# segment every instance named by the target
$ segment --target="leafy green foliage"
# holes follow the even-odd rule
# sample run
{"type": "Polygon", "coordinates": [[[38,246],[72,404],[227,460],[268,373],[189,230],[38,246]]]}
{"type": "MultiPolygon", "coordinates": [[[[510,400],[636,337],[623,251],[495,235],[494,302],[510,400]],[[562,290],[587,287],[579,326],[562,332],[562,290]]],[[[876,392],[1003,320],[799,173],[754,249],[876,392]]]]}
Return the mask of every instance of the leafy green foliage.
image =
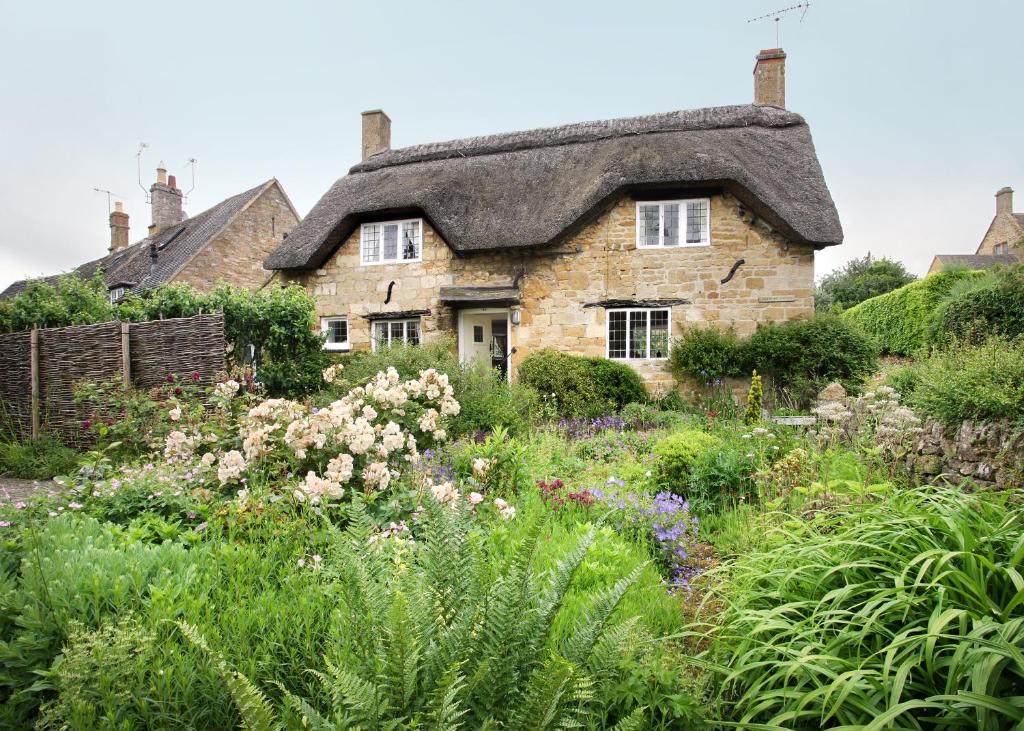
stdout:
{"type": "Polygon", "coordinates": [[[1005,494],[966,494],[957,489],[924,487],[893,492],[882,500],[854,504],[838,512],[822,531],[792,520],[778,531],[770,547],[748,551],[723,572],[713,598],[724,607],[709,657],[725,719],[746,728],[975,729],[990,731],[1013,728],[1024,716],[1020,687],[1024,686],[1024,619],[1021,615],[1022,515],[1005,494]]]}
{"type": "Polygon", "coordinates": [[[784,393],[793,401],[807,404],[828,383],[839,381],[849,392],[856,393],[866,377],[872,374],[877,366],[877,349],[870,339],[838,317],[827,315],[818,315],[813,318],[760,326],[747,342],[745,360],[760,372],[771,377],[775,390],[784,393]]]}
{"type": "Polygon", "coordinates": [[[939,345],[947,345],[955,341],[979,342],[990,336],[995,335],[1011,338],[1024,335],[1024,266],[1019,265],[1002,271],[987,272],[985,276],[970,280],[975,286],[959,292],[955,287],[939,305],[932,317],[929,328],[931,343],[939,345]]]}
{"type": "Polygon", "coordinates": [[[637,372],[625,364],[599,357],[581,357],[546,348],[530,353],[519,366],[520,382],[533,388],[544,397],[553,397],[559,415],[582,417],[597,416],[622,407],[629,403],[647,401],[647,396],[642,379],[637,372]]]}
{"type": "Polygon", "coordinates": [[[26,330],[35,327],[45,328],[98,323],[116,319],[115,308],[110,304],[108,290],[101,273],[97,272],[89,280],[72,275],[61,277],[56,286],[41,280],[30,281],[22,292],[9,300],[4,308],[0,310],[0,331],[7,332],[26,330]]]}
{"type": "Polygon", "coordinates": [[[979,419],[983,420],[1006,419],[1024,422],[1024,336],[1011,340],[994,337],[978,345],[964,345],[937,352],[926,360],[914,366],[911,372],[912,390],[905,394],[905,401],[921,413],[932,416],[949,425],[954,425],[966,419],[979,419]]]}
{"type": "Polygon", "coordinates": [[[865,301],[842,313],[843,320],[857,327],[874,338],[884,352],[905,355],[918,355],[928,346],[928,324],[930,316],[942,300],[959,281],[982,276],[980,272],[970,272],[962,270],[948,270],[937,273],[888,293],[865,301]]]}
{"type": "Polygon", "coordinates": [[[674,340],[670,353],[668,365],[670,371],[678,378],[690,377],[706,384],[729,377],[736,377],[745,373],[743,342],[732,329],[724,330],[713,328],[690,328],[674,340]]]}
{"type": "Polygon", "coordinates": [[[75,471],[80,455],[74,450],[63,445],[51,436],[43,433],[38,440],[25,442],[7,441],[0,441],[0,476],[5,476],[24,479],[50,479],[56,476],[69,474],[75,471]]]}
{"type": "Polygon", "coordinates": [[[652,452],[657,458],[657,470],[663,484],[677,494],[685,494],[689,482],[691,468],[698,457],[704,452],[721,446],[721,441],[716,437],[699,430],[683,430],[665,437],[654,445],[652,452]]]}
{"type": "Polygon", "coordinates": [[[844,310],[866,300],[889,292],[913,282],[916,278],[906,270],[902,263],[885,258],[875,259],[869,254],[862,258],[856,258],[825,276],[816,288],[815,297],[815,306],[818,311],[844,310]]]}
{"type": "MultiPolygon", "coordinates": [[[[552,729],[578,726],[602,710],[601,689],[616,676],[620,662],[636,653],[635,620],[615,626],[609,620],[639,574],[639,568],[591,598],[587,612],[571,634],[558,643],[551,640],[551,627],[594,536],[591,530],[548,577],[539,575],[534,568],[542,524],[535,525],[507,564],[496,569],[474,547],[463,512],[436,504],[428,509],[423,541],[399,564],[389,552],[366,547],[365,520],[355,515],[350,530],[335,543],[342,589],[335,620],[342,629],[326,653],[327,670],[317,675],[331,704],[322,712],[313,701],[290,698],[287,703],[301,711],[307,723],[326,729],[369,728],[466,728],[552,729]]],[[[249,729],[277,728],[269,701],[248,679],[228,667],[191,627],[181,626],[191,642],[203,648],[226,681],[249,729]]]]}

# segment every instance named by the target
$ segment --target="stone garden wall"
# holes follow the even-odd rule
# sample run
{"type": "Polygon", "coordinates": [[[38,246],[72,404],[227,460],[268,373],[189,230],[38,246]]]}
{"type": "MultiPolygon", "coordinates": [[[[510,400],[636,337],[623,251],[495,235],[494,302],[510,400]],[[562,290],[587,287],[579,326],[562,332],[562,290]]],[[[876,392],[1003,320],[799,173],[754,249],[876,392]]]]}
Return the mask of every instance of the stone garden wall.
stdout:
{"type": "Polygon", "coordinates": [[[1024,427],[1006,422],[983,422],[965,421],[955,428],[947,427],[933,420],[926,420],[914,441],[913,447],[907,458],[907,468],[914,475],[922,479],[941,479],[955,483],[969,479],[981,485],[1005,488],[1024,486],[1024,427]]]}

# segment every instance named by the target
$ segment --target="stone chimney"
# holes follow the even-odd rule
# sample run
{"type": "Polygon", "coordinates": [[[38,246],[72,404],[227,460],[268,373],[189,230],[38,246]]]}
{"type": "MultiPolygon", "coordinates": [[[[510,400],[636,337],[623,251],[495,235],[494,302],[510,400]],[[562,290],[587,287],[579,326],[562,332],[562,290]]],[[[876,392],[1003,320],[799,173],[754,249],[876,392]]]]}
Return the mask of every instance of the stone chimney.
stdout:
{"type": "Polygon", "coordinates": [[[362,113],[362,160],[366,160],[373,155],[389,150],[391,142],[391,120],[381,109],[366,111],[362,113]]]}
{"type": "Polygon", "coordinates": [[[996,202],[996,215],[1013,213],[1013,189],[1008,186],[1002,188],[995,194],[996,202]]]}
{"type": "Polygon", "coordinates": [[[785,65],[786,53],[780,48],[762,50],[757,56],[754,71],[754,103],[760,105],[771,105],[785,109],[785,65]]]}
{"type": "Polygon", "coordinates": [[[162,165],[157,168],[157,181],[150,187],[150,194],[152,214],[152,225],[148,228],[149,235],[153,235],[169,227],[180,223],[182,216],[182,193],[176,186],[176,181],[173,175],[168,177],[166,169],[162,165]]]}
{"type": "Polygon", "coordinates": [[[129,216],[123,210],[123,204],[120,200],[115,203],[115,210],[109,214],[109,222],[111,233],[109,253],[115,253],[128,247],[129,243],[129,216]]]}

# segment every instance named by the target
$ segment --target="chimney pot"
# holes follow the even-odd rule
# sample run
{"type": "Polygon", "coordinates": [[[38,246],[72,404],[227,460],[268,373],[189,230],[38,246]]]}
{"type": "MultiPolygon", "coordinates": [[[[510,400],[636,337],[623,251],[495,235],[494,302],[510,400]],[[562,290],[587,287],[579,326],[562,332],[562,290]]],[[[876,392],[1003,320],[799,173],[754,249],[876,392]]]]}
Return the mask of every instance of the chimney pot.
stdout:
{"type": "Polygon", "coordinates": [[[111,233],[109,251],[111,254],[129,247],[129,217],[123,210],[123,205],[120,200],[115,203],[115,210],[110,213],[109,218],[109,222],[111,233]]]}
{"type": "Polygon", "coordinates": [[[754,103],[760,105],[770,105],[785,108],[785,65],[786,53],[780,48],[762,50],[757,56],[753,73],[755,86],[754,103]]]}
{"type": "Polygon", "coordinates": [[[1002,188],[995,194],[996,202],[996,214],[1013,214],[1013,189],[1008,186],[1002,188]]]}
{"type": "Polygon", "coordinates": [[[391,120],[381,109],[363,111],[362,116],[362,160],[366,160],[373,155],[389,150],[391,143],[391,120]]]}
{"type": "Polygon", "coordinates": [[[168,175],[168,186],[172,188],[177,188],[176,181],[176,176],[172,175],[168,175]]]}
{"type": "Polygon", "coordinates": [[[182,192],[176,188],[174,176],[170,176],[170,184],[165,170],[162,166],[157,169],[157,182],[150,187],[150,196],[152,215],[152,223],[149,228],[149,235],[154,235],[167,228],[179,224],[182,219],[182,192]]]}

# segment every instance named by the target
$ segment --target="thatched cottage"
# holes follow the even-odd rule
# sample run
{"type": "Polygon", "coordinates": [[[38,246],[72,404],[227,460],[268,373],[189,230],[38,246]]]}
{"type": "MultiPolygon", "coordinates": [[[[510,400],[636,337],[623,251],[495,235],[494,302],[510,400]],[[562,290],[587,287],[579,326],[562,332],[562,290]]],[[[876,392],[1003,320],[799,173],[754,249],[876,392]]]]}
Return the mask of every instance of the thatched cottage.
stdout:
{"type": "Polygon", "coordinates": [[[1013,189],[1006,185],[995,193],[996,207],[995,214],[974,254],[959,254],[935,255],[927,274],[932,274],[948,267],[962,267],[974,270],[990,269],[997,266],[1014,264],[1018,262],[1024,254],[1024,213],[1015,213],[1013,209],[1013,189]]]}
{"type": "MultiPolygon", "coordinates": [[[[129,217],[119,201],[109,216],[111,236],[107,254],[77,267],[70,273],[87,279],[101,269],[113,303],[130,291],[141,292],[166,283],[186,283],[203,292],[210,290],[220,282],[255,290],[264,286],[273,275],[263,268],[263,261],[298,223],[300,217],[280,184],[275,178],[229,198],[194,216],[188,217],[183,210],[183,194],[174,178],[161,166],[149,192],[152,218],[145,237],[131,244],[129,217]]],[[[30,280],[19,280],[8,286],[0,295],[0,299],[12,297],[24,290],[30,280]]],[[[62,275],[51,275],[42,279],[55,285],[62,275]]]]}
{"type": "Polygon", "coordinates": [[[511,374],[522,357],[542,347],[624,360],[652,382],[670,380],[663,367],[671,339],[689,326],[731,326],[748,333],[759,324],[812,314],[814,252],[842,242],[842,230],[804,118],[784,108],[784,52],[775,48],[756,57],[754,104],[682,111],[390,149],[390,119],[380,110],[363,113],[363,160],[339,179],[265,263],[283,279],[302,283],[315,298],[330,350],[368,349],[383,343],[415,343],[436,333],[454,334],[462,360],[480,360],[511,374]]]}

